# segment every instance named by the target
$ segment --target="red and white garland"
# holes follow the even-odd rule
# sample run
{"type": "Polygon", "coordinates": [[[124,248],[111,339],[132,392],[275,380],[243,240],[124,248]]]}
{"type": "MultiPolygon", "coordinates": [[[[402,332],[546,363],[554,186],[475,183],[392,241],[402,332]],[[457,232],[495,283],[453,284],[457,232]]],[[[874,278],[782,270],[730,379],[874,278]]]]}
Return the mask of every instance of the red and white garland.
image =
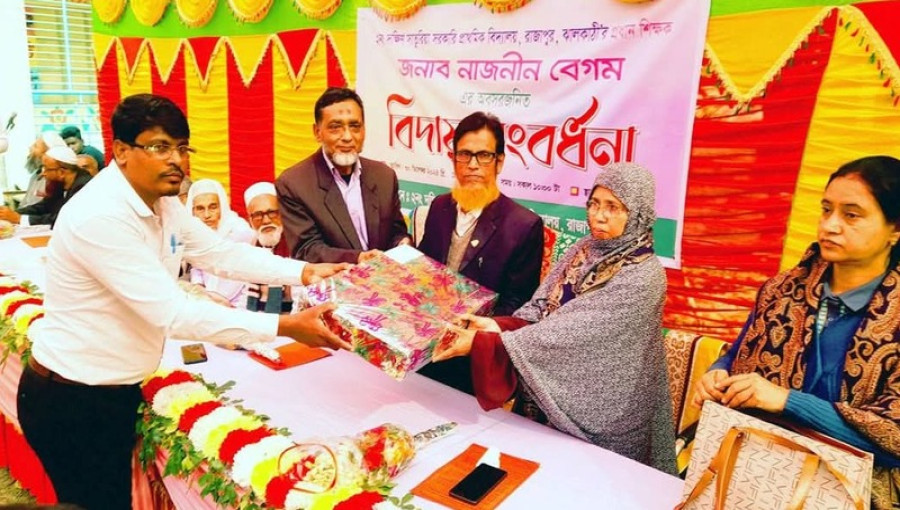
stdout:
{"type": "Polygon", "coordinates": [[[220,401],[198,376],[181,370],[158,372],[144,382],[142,391],[154,414],[171,419],[177,426],[177,433],[186,435],[195,450],[208,460],[218,460],[229,467],[232,480],[244,490],[251,490],[271,508],[302,509],[337,508],[371,508],[380,501],[392,508],[381,493],[364,488],[381,486],[408,465],[415,453],[412,436],[400,427],[387,424],[365,431],[357,436],[298,444],[282,433],[265,425],[259,417],[220,401]]]}

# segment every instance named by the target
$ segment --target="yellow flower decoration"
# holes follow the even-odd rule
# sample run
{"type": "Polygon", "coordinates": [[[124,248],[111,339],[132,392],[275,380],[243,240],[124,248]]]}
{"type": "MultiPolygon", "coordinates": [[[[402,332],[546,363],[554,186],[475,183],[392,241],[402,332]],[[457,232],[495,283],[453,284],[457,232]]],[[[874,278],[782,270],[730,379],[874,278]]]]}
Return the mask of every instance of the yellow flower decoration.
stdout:
{"type": "Polygon", "coordinates": [[[387,21],[396,21],[408,18],[420,10],[427,2],[427,0],[370,0],[371,6],[378,16],[387,21]]]}
{"type": "Polygon", "coordinates": [[[124,12],[125,8],[126,0],[93,0],[93,7],[99,18],[102,22],[109,24],[116,23],[124,12]]]}
{"type": "Polygon", "coordinates": [[[160,21],[166,10],[171,0],[131,0],[131,8],[137,20],[142,24],[146,26],[154,26],[160,21]]]}
{"type": "Polygon", "coordinates": [[[265,18],[273,3],[273,0],[229,0],[229,5],[236,17],[241,22],[255,23],[260,21],[265,18]]]}
{"type": "Polygon", "coordinates": [[[361,492],[361,488],[357,486],[343,486],[316,496],[313,503],[307,510],[329,510],[334,508],[339,503],[361,492]]]}
{"type": "Polygon", "coordinates": [[[295,5],[299,8],[302,13],[311,18],[321,20],[330,17],[338,8],[341,4],[342,0],[294,0],[295,5]]]}
{"type": "Polygon", "coordinates": [[[171,418],[176,421],[189,409],[194,406],[201,403],[216,400],[216,398],[208,389],[204,388],[203,390],[193,392],[182,398],[175,399],[171,402],[167,411],[163,415],[171,418]]]}
{"type": "Polygon", "coordinates": [[[530,0],[475,0],[475,4],[481,7],[488,9],[493,13],[511,11],[519,8],[530,2],[530,0]]]}
{"type": "Polygon", "coordinates": [[[264,496],[267,485],[274,477],[278,475],[278,457],[276,456],[267,459],[261,462],[254,467],[252,472],[250,481],[252,490],[257,494],[264,496]]]}
{"type": "Polygon", "coordinates": [[[217,0],[175,0],[177,9],[180,17],[187,26],[195,28],[206,25],[212,17],[216,8],[217,0]]]}
{"type": "Polygon", "coordinates": [[[209,458],[219,458],[219,451],[228,433],[237,429],[252,430],[261,426],[262,422],[256,418],[244,415],[231,422],[219,426],[211,431],[202,449],[203,454],[209,458]]]}

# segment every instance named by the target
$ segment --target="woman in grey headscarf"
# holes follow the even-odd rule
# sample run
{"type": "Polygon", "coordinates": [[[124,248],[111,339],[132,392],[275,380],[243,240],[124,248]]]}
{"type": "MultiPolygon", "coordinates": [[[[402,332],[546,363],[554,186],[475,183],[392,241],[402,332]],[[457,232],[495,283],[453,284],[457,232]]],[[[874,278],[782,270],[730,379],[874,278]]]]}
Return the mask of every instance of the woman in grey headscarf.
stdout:
{"type": "Polygon", "coordinates": [[[652,174],[640,165],[622,162],[600,170],[586,207],[590,234],[573,245],[555,265],[532,299],[510,317],[484,318],[464,315],[470,329],[457,329],[458,339],[450,346],[436,348],[435,360],[470,354],[476,398],[484,409],[494,409],[515,396],[515,411],[597,445],[668,472],[674,472],[674,442],[663,358],[661,323],[666,284],[664,271],[652,250],[652,227],[656,219],[654,206],[655,188],[652,174]]]}

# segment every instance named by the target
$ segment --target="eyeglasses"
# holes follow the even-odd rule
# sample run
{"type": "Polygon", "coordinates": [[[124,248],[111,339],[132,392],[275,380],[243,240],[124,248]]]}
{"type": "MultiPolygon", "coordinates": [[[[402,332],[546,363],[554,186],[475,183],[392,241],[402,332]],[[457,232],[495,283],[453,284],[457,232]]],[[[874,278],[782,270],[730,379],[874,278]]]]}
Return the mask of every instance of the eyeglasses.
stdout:
{"type": "Polygon", "coordinates": [[[262,221],[263,217],[266,217],[270,220],[274,220],[280,218],[280,211],[276,209],[272,209],[270,210],[253,212],[248,215],[252,221],[262,221]]]}
{"type": "Polygon", "coordinates": [[[352,134],[357,134],[361,133],[364,125],[360,122],[351,122],[347,123],[335,122],[329,122],[325,127],[328,132],[334,135],[343,134],[346,129],[349,129],[352,134]]]}
{"type": "Polygon", "coordinates": [[[497,156],[497,153],[486,151],[480,151],[476,153],[470,151],[462,150],[454,153],[454,158],[456,162],[463,163],[469,163],[474,156],[479,164],[486,165],[494,161],[497,156]]]}
{"type": "Polygon", "coordinates": [[[188,157],[192,154],[196,154],[196,148],[186,145],[173,146],[169,144],[161,144],[143,145],[135,143],[129,143],[130,146],[141,149],[145,151],[159,159],[167,159],[171,156],[173,152],[177,151],[181,157],[188,157]]]}
{"type": "Polygon", "coordinates": [[[594,214],[601,212],[607,217],[617,217],[628,212],[626,208],[615,203],[610,202],[604,203],[591,199],[586,203],[587,210],[589,214],[594,214]]]}

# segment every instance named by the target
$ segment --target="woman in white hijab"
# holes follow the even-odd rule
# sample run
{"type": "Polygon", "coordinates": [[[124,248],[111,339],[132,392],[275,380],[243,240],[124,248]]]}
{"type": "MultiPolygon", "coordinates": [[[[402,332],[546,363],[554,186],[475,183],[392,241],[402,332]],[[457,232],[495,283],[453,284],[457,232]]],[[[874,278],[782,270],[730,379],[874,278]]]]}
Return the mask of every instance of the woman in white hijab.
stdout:
{"type": "MultiPolygon", "coordinates": [[[[186,205],[192,213],[221,236],[236,242],[254,243],[254,232],[247,222],[230,209],[229,202],[224,189],[220,183],[211,179],[202,179],[193,183],[189,190],[186,205]]],[[[235,307],[243,307],[245,283],[222,278],[197,268],[191,268],[191,283],[202,285],[215,301],[235,307]]]]}

